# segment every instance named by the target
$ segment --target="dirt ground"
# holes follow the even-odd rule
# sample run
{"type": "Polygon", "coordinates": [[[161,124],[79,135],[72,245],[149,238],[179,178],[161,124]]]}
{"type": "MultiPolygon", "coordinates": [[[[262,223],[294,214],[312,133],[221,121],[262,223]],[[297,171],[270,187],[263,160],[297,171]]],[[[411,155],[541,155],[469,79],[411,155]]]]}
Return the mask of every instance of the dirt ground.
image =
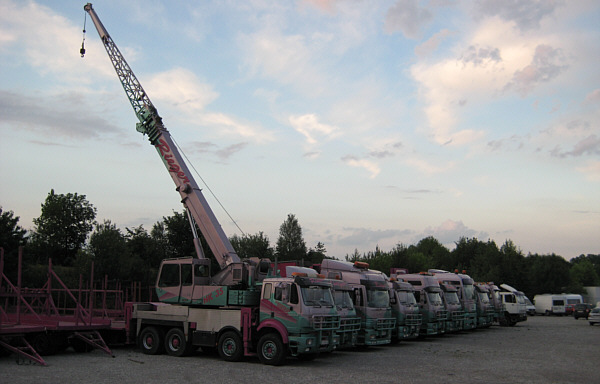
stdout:
{"type": "Polygon", "coordinates": [[[17,363],[14,355],[0,358],[0,383],[14,384],[27,383],[79,383],[144,384],[177,382],[192,383],[396,383],[562,383],[598,383],[600,359],[600,325],[591,326],[583,319],[575,320],[571,317],[553,317],[535,316],[513,327],[494,326],[490,328],[401,343],[390,346],[372,347],[362,350],[336,351],[310,362],[305,362],[290,358],[283,367],[263,366],[256,357],[237,363],[224,362],[217,356],[197,352],[192,356],[183,358],[144,355],[137,348],[113,347],[114,359],[98,350],[87,353],[76,353],[70,349],[60,354],[44,358],[48,366],[33,365],[27,362],[17,363]]]}

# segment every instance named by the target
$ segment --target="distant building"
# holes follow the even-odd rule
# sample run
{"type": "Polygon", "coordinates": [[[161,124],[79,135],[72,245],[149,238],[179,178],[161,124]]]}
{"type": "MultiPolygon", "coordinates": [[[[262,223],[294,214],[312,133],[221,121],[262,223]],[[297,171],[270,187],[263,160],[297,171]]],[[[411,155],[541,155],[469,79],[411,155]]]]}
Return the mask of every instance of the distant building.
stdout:
{"type": "Polygon", "coordinates": [[[586,294],[583,295],[584,301],[584,302],[589,303],[593,305],[600,306],[600,286],[593,286],[589,287],[584,287],[585,291],[586,289],[586,294]]]}

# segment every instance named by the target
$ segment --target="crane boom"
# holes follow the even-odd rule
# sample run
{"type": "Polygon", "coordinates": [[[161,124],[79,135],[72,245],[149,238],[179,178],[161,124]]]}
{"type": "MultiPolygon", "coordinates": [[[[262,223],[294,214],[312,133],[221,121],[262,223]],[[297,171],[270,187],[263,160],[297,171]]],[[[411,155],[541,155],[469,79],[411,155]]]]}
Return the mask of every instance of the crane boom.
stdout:
{"type": "MultiPolygon", "coordinates": [[[[218,262],[222,270],[232,264],[242,262],[231,244],[190,172],[157,111],[135,75],[100,20],[93,8],[91,3],[87,3],[83,8],[90,16],[96,28],[121,83],[139,121],[136,125],[136,129],[143,134],[148,136],[150,143],[155,147],[174,182],[184,205],[193,218],[218,262]]],[[[199,242],[195,241],[197,256],[203,258],[199,242]]],[[[82,46],[82,56],[84,51],[82,46]]]]}

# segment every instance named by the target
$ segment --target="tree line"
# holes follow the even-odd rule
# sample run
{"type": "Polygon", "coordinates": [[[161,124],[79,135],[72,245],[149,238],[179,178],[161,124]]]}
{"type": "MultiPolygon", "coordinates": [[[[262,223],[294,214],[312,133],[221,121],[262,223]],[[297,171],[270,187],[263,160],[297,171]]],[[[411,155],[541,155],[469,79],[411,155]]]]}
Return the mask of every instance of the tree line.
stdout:
{"type": "MultiPolygon", "coordinates": [[[[45,283],[48,260],[52,260],[54,268],[68,286],[77,287],[80,275],[87,276],[93,263],[95,276],[125,283],[135,281],[145,286],[153,286],[161,259],[194,255],[193,234],[185,211],[175,212],[170,216],[165,216],[148,230],[142,226],[121,229],[111,221],[96,222],[96,208],[82,195],[76,193],[58,194],[51,190],[41,207],[41,215],[33,220],[34,228],[27,231],[18,224],[19,218],[13,211],[3,211],[0,206],[0,245],[5,251],[4,271],[11,281],[16,281],[18,247],[24,247],[23,286],[40,287],[45,283]]],[[[584,293],[583,287],[600,285],[600,255],[581,255],[569,261],[556,254],[545,255],[533,254],[526,255],[509,239],[499,247],[494,241],[463,237],[457,240],[455,249],[450,250],[433,237],[427,237],[412,245],[399,244],[389,251],[377,249],[360,254],[357,250],[345,256],[346,261],[366,261],[372,268],[389,274],[392,267],[406,268],[410,273],[424,271],[432,268],[465,271],[477,281],[493,281],[498,284],[505,283],[525,292],[530,297],[540,293],[584,293]]],[[[313,247],[307,247],[298,219],[293,214],[289,214],[279,228],[279,235],[274,247],[264,232],[231,236],[230,241],[240,258],[258,257],[281,261],[297,261],[306,266],[320,263],[324,258],[329,258],[324,243],[319,242],[313,247]]],[[[204,254],[213,261],[212,269],[215,274],[219,268],[207,244],[200,234],[204,254]]]]}

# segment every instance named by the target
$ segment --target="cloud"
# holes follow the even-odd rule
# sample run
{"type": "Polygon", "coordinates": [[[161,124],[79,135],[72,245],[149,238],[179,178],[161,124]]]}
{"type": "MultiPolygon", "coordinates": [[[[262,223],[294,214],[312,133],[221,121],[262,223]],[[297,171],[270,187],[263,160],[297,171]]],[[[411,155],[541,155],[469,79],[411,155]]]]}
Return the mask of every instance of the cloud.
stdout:
{"type": "Polygon", "coordinates": [[[243,137],[257,143],[262,144],[274,141],[275,139],[272,133],[258,126],[255,126],[241,122],[232,117],[222,113],[202,113],[195,117],[194,123],[201,125],[213,127],[221,134],[227,135],[236,138],[243,137]]]}
{"type": "Polygon", "coordinates": [[[11,92],[0,90],[0,125],[11,125],[34,132],[43,134],[53,139],[70,138],[79,140],[99,137],[103,134],[120,132],[120,129],[103,118],[87,114],[74,114],[72,110],[89,110],[82,100],[83,96],[79,94],[63,94],[50,97],[33,97],[11,92]]]}
{"type": "Polygon", "coordinates": [[[384,27],[389,34],[397,31],[401,31],[405,37],[413,39],[418,37],[421,29],[430,22],[433,18],[432,12],[425,8],[419,7],[418,1],[412,0],[397,0],[395,4],[389,8],[386,14],[384,27]]]}
{"type": "Polygon", "coordinates": [[[506,89],[515,89],[523,96],[525,96],[541,83],[551,81],[567,69],[568,65],[565,64],[566,60],[561,49],[556,49],[546,45],[537,45],[531,64],[515,72],[511,81],[506,85],[506,89]]]}
{"type": "Polygon", "coordinates": [[[412,231],[408,230],[373,230],[365,228],[343,228],[343,230],[351,232],[350,235],[340,237],[338,240],[338,244],[345,246],[364,246],[367,244],[379,244],[385,239],[396,239],[400,237],[412,234],[412,231]]]}
{"type": "Polygon", "coordinates": [[[189,114],[195,114],[204,110],[206,106],[212,102],[218,97],[218,93],[214,91],[210,85],[200,82],[194,73],[184,68],[175,68],[168,71],[159,73],[154,75],[146,82],[146,90],[151,98],[168,103],[183,112],[189,114]]]}
{"type": "Polygon", "coordinates": [[[556,9],[565,2],[561,0],[481,0],[475,3],[475,10],[477,15],[487,17],[499,17],[506,21],[514,22],[518,29],[525,31],[540,28],[540,22],[546,17],[553,14],[556,9]]]}
{"type": "Polygon", "coordinates": [[[559,36],[548,33],[525,35],[514,29],[510,23],[498,18],[494,18],[473,26],[473,31],[447,49],[448,54],[435,60],[422,60],[411,66],[410,72],[419,87],[419,95],[423,103],[423,110],[428,123],[419,129],[428,135],[431,140],[441,145],[461,146],[479,143],[486,133],[486,126],[465,127],[463,120],[480,113],[478,109],[485,105],[489,108],[500,100],[510,98],[514,92],[521,96],[530,94],[541,85],[555,81],[569,68],[567,56],[561,47],[564,43],[559,36]]]}
{"type": "Polygon", "coordinates": [[[425,237],[431,236],[435,238],[445,245],[453,243],[462,237],[474,237],[480,240],[482,239],[486,239],[490,236],[487,232],[479,231],[469,228],[464,225],[462,221],[456,221],[448,219],[437,227],[428,227],[421,233],[414,237],[414,241],[416,242],[425,237]]]}
{"type": "Polygon", "coordinates": [[[428,56],[434,52],[438,47],[446,38],[457,33],[451,31],[447,29],[443,29],[435,34],[430,38],[421,44],[415,47],[415,54],[419,57],[424,57],[428,56]]]}
{"type": "Polygon", "coordinates": [[[370,160],[366,159],[361,159],[351,155],[347,155],[349,156],[344,156],[341,160],[346,164],[353,167],[363,168],[370,173],[370,178],[375,178],[381,171],[381,170],[378,164],[370,160]]]}
{"type": "Polygon", "coordinates": [[[572,150],[568,151],[560,151],[560,149],[556,148],[551,152],[552,156],[563,158],[570,156],[577,157],[588,155],[600,155],[600,139],[597,135],[593,134],[577,142],[574,146],[572,150]]]}
{"type": "Polygon", "coordinates": [[[316,115],[312,114],[304,114],[306,115],[294,116],[290,116],[289,121],[293,128],[300,133],[304,135],[308,144],[317,144],[322,140],[329,140],[338,136],[339,136],[340,132],[339,128],[334,126],[321,123],[316,115]]]}
{"type": "Polygon", "coordinates": [[[106,52],[99,40],[86,40],[86,47],[88,52],[84,62],[80,57],[79,50],[82,39],[81,29],[71,24],[70,20],[56,13],[50,8],[31,1],[23,2],[5,2],[0,2],[0,51],[4,55],[11,57],[11,61],[2,63],[7,66],[24,64],[30,66],[43,75],[49,74],[58,79],[78,84],[92,82],[88,74],[95,73],[107,77],[114,76],[114,71],[107,63],[106,52]]]}

